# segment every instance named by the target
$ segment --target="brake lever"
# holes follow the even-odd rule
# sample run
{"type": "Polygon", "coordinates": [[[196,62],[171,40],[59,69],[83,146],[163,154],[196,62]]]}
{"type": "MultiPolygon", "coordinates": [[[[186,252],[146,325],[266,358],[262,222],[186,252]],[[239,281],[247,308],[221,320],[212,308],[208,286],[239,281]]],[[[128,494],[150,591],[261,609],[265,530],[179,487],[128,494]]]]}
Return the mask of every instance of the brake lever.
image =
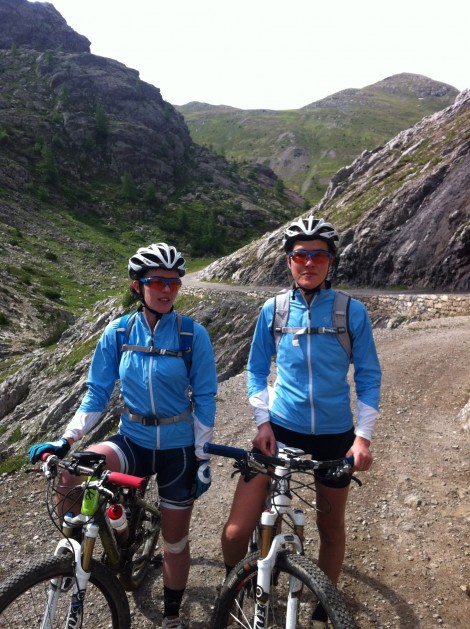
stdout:
{"type": "Polygon", "coordinates": [[[260,464],[252,459],[250,461],[246,460],[237,460],[232,464],[235,470],[231,475],[232,478],[239,473],[244,477],[245,482],[247,482],[253,478],[258,472],[266,473],[266,467],[260,464]]]}

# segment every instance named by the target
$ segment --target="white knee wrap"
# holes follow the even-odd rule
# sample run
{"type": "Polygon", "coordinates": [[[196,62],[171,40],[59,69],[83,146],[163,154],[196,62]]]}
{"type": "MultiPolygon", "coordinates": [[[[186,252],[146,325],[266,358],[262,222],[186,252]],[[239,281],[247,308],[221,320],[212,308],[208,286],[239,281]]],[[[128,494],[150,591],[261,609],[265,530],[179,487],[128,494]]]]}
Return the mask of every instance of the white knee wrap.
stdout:
{"type": "Polygon", "coordinates": [[[187,535],[179,541],[174,543],[168,543],[165,539],[165,544],[166,548],[170,553],[175,554],[180,554],[185,548],[188,542],[188,535],[187,535]]]}

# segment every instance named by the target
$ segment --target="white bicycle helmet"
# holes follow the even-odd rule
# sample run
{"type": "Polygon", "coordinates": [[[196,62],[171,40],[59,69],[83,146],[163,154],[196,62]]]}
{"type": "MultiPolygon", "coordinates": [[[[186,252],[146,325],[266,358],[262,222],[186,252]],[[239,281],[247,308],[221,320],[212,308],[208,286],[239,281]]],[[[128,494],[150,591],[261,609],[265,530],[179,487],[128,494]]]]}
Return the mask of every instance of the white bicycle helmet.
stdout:
{"type": "Polygon", "coordinates": [[[180,277],[184,276],[186,271],[185,265],[185,261],[182,255],[174,246],[170,246],[165,243],[152,244],[147,247],[141,247],[129,260],[128,268],[130,279],[137,279],[151,268],[158,268],[171,270],[175,269],[178,273],[180,277]]]}
{"type": "Polygon", "coordinates": [[[315,219],[312,215],[294,222],[285,230],[282,244],[286,253],[290,252],[295,241],[300,240],[313,240],[317,239],[325,241],[328,245],[331,252],[336,254],[336,247],[339,241],[339,235],[333,226],[322,219],[315,219]]]}

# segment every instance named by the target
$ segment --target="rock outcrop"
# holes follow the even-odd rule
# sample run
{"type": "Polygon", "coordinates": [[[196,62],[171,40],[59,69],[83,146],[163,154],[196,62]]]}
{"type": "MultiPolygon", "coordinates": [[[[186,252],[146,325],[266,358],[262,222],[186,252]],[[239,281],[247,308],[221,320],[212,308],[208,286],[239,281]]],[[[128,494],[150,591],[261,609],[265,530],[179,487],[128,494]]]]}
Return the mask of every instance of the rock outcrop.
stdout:
{"type": "Polygon", "coordinates": [[[76,33],[66,22],[53,5],[49,3],[29,2],[25,0],[0,0],[0,49],[8,49],[20,46],[26,46],[38,51],[45,51],[60,48],[65,52],[77,53],[82,52],[90,52],[90,41],[85,37],[76,33]]]}
{"type": "Polygon", "coordinates": [[[383,287],[388,286],[457,290],[470,290],[470,90],[466,90],[457,97],[455,104],[417,123],[414,127],[399,134],[383,147],[362,156],[347,169],[336,174],[318,208],[318,213],[337,221],[343,226],[342,251],[335,273],[335,280],[355,286],[383,287]]]}
{"type": "MultiPolygon", "coordinates": [[[[399,287],[413,289],[470,290],[470,90],[464,90],[453,105],[424,119],[411,128],[402,132],[385,145],[371,152],[365,152],[348,167],[341,170],[334,176],[324,198],[312,211],[317,215],[332,221],[341,232],[340,253],[332,274],[334,281],[354,287],[399,287]]],[[[201,278],[247,284],[286,284],[288,278],[281,248],[282,227],[209,266],[201,274],[201,278]]]]}

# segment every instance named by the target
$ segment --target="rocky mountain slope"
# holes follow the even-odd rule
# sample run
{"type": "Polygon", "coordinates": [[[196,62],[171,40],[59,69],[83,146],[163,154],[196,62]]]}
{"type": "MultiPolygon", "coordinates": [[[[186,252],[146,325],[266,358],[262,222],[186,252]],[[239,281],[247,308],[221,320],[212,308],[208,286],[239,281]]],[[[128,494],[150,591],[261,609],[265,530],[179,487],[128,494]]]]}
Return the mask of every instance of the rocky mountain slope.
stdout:
{"type": "MultiPolygon", "coordinates": [[[[106,324],[125,312],[117,299],[101,302],[71,325],[55,347],[32,350],[10,362],[10,371],[4,372],[0,386],[0,461],[23,454],[27,445],[42,435],[61,432],[73,415],[79,402],[85,391],[85,382],[92,353],[106,324]]],[[[207,290],[184,288],[177,301],[177,309],[193,317],[207,328],[213,342],[219,377],[222,381],[241,372],[244,366],[258,311],[267,294],[262,292],[246,294],[211,291],[209,286],[207,290]]],[[[118,418],[114,409],[119,405],[117,388],[107,412],[99,427],[86,437],[94,439],[104,436],[115,425],[118,418]]]]}
{"type": "MultiPolygon", "coordinates": [[[[455,104],[424,119],[373,151],[366,151],[349,166],[339,171],[333,178],[325,196],[314,210],[317,215],[332,221],[341,233],[340,254],[332,274],[336,282],[357,287],[392,287],[468,291],[470,287],[470,90],[466,90],[457,97],[455,104]]],[[[287,277],[285,262],[281,254],[282,227],[230,255],[213,263],[201,273],[201,278],[247,284],[285,284],[287,277]]]]}
{"type": "Polygon", "coordinates": [[[302,207],[303,198],[287,190],[280,194],[275,190],[276,176],[265,167],[238,169],[210,151],[194,144],[181,114],[161,98],[160,89],[140,80],[138,72],[114,60],[92,55],[87,38],[74,32],[52,5],[21,0],[0,0],[0,273],[0,357],[8,357],[28,348],[55,342],[77,312],[103,298],[124,289],[125,261],[140,245],[171,239],[189,256],[220,255],[277,226],[302,207]]]}
{"type": "Polygon", "coordinates": [[[318,202],[323,195],[332,176],[341,168],[348,165],[364,150],[371,150],[387,141],[422,118],[452,104],[458,92],[455,88],[420,75],[404,73],[389,77],[379,82],[361,89],[346,89],[296,110],[281,111],[265,110],[242,110],[226,106],[216,106],[193,102],[177,108],[184,116],[194,140],[237,162],[254,161],[269,166],[290,187],[297,190],[313,203],[318,202]]]}
{"type": "MultiPolygon", "coordinates": [[[[59,435],[83,396],[90,355],[105,324],[123,312],[120,294],[129,248],[165,233],[163,228],[181,205],[208,218],[207,208],[232,208],[232,214],[219,213],[242,242],[248,225],[265,225],[270,234],[206,269],[204,277],[246,284],[285,284],[286,278],[276,223],[285,222],[297,202],[272,196],[273,181],[267,168],[255,171],[261,188],[232,170],[224,160],[192,145],[182,120],[137,74],[118,63],[89,55],[87,39],[72,33],[49,5],[28,5],[21,0],[0,0],[0,72],[9,80],[0,82],[0,236],[0,461],[6,470],[21,467],[28,445],[39,439],[59,435]],[[158,180],[157,206],[122,198],[119,179],[124,167],[133,165],[134,139],[146,146],[146,133],[176,143],[170,155],[148,153],[139,171],[128,172],[138,191],[146,187],[147,171],[158,180]],[[128,118],[97,110],[96,93],[128,110],[128,118]],[[64,84],[84,91],[71,105],[64,84]],[[42,39],[48,28],[61,43],[49,52],[50,38],[42,39]],[[54,172],[45,146],[51,148],[58,180],[49,181],[54,172]],[[85,309],[107,292],[115,297],[85,309]],[[160,115],[171,118],[158,133],[160,115]],[[269,214],[270,202],[277,204],[278,216],[269,214]],[[139,101],[131,85],[145,94],[139,101]],[[15,16],[6,28],[6,15],[15,16]],[[86,310],[76,321],[74,313],[86,310]]],[[[468,347],[470,340],[468,316],[374,330],[385,376],[381,412],[373,445],[376,461],[361,490],[353,490],[348,515],[348,547],[341,584],[361,629],[465,628],[467,624],[470,584],[468,579],[469,461],[468,347]]],[[[338,172],[316,211],[337,224],[343,235],[335,279],[353,286],[405,286],[469,290],[469,204],[470,92],[466,91],[448,108],[425,119],[376,150],[364,153],[350,166],[338,172]]],[[[206,326],[213,340],[220,379],[216,441],[249,447],[253,429],[242,372],[259,306],[271,292],[248,287],[246,292],[213,291],[209,282],[206,289],[184,288],[176,306],[206,326]]],[[[233,485],[229,463],[214,462],[214,486],[196,506],[191,537],[193,556],[189,586],[183,605],[184,620],[191,629],[206,629],[222,569],[219,546],[220,529],[228,511],[233,485]]],[[[0,511],[0,577],[31,556],[52,551],[52,535],[42,503],[43,483],[21,472],[0,477],[3,499],[0,511]]],[[[131,599],[134,625],[143,628],[161,625],[161,572],[157,569],[143,591],[131,599]]],[[[86,437],[86,443],[103,437],[116,426],[115,395],[101,425],[86,437]]],[[[310,511],[306,552],[316,555],[316,536],[310,511]]]]}

